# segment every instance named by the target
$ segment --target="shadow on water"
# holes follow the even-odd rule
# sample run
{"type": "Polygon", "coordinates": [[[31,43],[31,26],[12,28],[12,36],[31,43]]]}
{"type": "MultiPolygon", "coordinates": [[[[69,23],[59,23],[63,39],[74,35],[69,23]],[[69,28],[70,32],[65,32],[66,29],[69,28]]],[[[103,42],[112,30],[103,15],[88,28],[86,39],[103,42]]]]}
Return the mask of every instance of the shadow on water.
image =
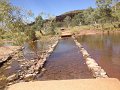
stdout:
{"type": "Polygon", "coordinates": [[[81,36],[78,38],[77,38],[78,40],[90,54],[100,65],[101,66],[102,66],[109,76],[110,77],[114,78],[118,78],[120,81],[120,33],[108,33],[110,34],[96,35],[91,35],[81,36]]]}

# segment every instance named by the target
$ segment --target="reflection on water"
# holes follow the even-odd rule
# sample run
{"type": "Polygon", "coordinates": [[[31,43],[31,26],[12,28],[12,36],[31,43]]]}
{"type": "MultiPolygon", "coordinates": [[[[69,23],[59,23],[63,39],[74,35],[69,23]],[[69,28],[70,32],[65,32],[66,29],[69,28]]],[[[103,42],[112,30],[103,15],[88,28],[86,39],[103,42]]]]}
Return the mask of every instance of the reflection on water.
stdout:
{"type": "Polygon", "coordinates": [[[112,77],[120,79],[120,33],[114,33],[107,35],[108,34],[98,35],[93,35],[81,36],[78,38],[77,38],[78,40],[85,48],[90,54],[106,71],[109,76],[112,77]]]}
{"type": "MultiPolygon", "coordinates": [[[[39,40],[34,42],[31,41],[25,42],[23,46],[24,47],[23,52],[25,58],[28,59],[33,59],[38,58],[39,55],[41,55],[41,53],[48,49],[48,46],[51,45],[52,42],[40,41],[39,40]]],[[[2,42],[4,43],[0,43],[0,46],[13,46],[17,45],[13,42],[2,42]]]]}
{"type": "Polygon", "coordinates": [[[38,41],[34,41],[36,42],[26,42],[24,45],[25,49],[24,47],[23,53],[25,58],[28,59],[34,59],[40,57],[38,56],[42,54],[41,53],[48,49],[48,47],[49,43],[38,41]]]}

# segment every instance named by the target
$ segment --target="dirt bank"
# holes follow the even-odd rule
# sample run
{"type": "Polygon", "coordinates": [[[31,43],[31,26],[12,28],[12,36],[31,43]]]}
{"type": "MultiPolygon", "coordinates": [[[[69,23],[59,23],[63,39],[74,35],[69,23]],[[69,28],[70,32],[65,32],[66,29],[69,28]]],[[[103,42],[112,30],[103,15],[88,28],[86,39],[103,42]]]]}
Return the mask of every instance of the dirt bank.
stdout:
{"type": "Polygon", "coordinates": [[[0,47],[0,59],[1,59],[7,55],[8,55],[21,48],[19,47],[21,46],[7,46],[5,47],[0,47]]]}
{"type": "Polygon", "coordinates": [[[95,30],[80,30],[80,32],[76,33],[75,36],[85,35],[89,35],[100,34],[104,34],[109,33],[107,34],[112,33],[117,33],[115,32],[120,33],[120,31],[111,31],[105,30],[107,31],[95,30]]]}

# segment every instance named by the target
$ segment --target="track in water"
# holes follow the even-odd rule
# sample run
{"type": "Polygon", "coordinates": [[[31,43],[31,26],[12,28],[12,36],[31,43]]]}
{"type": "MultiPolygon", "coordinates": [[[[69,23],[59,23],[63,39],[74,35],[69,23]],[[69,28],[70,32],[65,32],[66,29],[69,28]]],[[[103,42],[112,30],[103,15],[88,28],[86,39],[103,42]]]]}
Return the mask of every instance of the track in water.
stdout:
{"type": "Polygon", "coordinates": [[[82,55],[79,51],[79,49],[76,45],[73,39],[71,38],[65,38],[61,40],[60,40],[52,55],[49,57],[46,63],[44,68],[47,70],[43,73],[39,75],[38,75],[37,79],[40,80],[58,80],[75,79],[82,79],[93,78],[92,74],[91,73],[88,69],[86,65],[84,59],[83,61],[82,55]]]}

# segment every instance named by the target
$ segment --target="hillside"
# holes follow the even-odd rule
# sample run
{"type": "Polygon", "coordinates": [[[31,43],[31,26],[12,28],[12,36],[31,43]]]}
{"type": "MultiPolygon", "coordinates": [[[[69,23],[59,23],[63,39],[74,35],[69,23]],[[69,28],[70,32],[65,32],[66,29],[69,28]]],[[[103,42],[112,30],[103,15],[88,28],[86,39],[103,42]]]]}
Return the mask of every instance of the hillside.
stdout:
{"type": "Polygon", "coordinates": [[[70,16],[71,18],[75,16],[76,14],[81,13],[85,10],[73,10],[75,11],[70,11],[58,16],[56,16],[56,21],[62,22],[66,16],[70,16]]]}

